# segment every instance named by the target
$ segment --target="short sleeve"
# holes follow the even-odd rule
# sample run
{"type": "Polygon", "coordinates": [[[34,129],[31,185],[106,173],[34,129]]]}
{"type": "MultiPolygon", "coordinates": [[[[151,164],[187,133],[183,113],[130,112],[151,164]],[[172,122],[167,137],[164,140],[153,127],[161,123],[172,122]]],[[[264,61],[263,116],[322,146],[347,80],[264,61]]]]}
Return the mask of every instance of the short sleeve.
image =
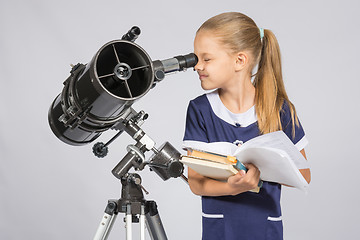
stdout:
{"type": "Polygon", "coordinates": [[[289,104],[285,101],[282,107],[282,109],[280,113],[281,125],[282,123],[282,128],[285,133],[298,149],[298,150],[302,150],[308,143],[304,130],[298,118],[298,122],[300,124],[293,124],[290,111],[289,104]]]}
{"type": "Polygon", "coordinates": [[[204,118],[198,106],[197,107],[194,101],[190,101],[189,105],[188,106],[186,119],[185,132],[184,136],[183,141],[194,141],[209,142],[208,139],[206,132],[205,123],[204,118]]]}

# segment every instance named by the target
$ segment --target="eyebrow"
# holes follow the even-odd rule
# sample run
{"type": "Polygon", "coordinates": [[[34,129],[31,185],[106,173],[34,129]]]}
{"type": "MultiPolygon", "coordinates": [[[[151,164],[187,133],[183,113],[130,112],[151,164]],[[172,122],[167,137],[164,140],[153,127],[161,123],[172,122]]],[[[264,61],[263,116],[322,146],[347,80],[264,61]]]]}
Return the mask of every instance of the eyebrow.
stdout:
{"type": "Polygon", "coordinates": [[[207,52],[203,53],[198,54],[202,57],[203,57],[207,55],[212,56],[212,54],[210,53],[205,53],[207,52]]]}

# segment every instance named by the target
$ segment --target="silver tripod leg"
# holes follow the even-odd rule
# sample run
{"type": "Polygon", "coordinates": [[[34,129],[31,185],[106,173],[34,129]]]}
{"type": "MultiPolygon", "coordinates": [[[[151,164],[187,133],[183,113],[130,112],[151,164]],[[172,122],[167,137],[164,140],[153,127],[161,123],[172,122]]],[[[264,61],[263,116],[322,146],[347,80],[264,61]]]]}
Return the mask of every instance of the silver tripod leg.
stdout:
{"type": "Polygon", "coordinates": [[[128,240],[132,240],[132,219],[131,206],[129,203],[126,208],[127,209],[126,216],[126,239],[128,240]]]}
{"type": "Polygon", "coordinates": [[[116,219],[117,215],[116,209],[117,205],[117,204],[113,202],[109,202],[105,210],[105,213],[101,221],[99,226],[93,239],[96,240],[106,240],[116,219]]]}
{"type": "MultiPolygon", "coordinates": [[[[132,221],[131,206],[129,203],[126,207],[126,240],[132,240],[132,221]]],[[[145,240],[145,206],[143,205],[141,205],[140,216],[139,220],[140,226],[140,240],[145,240]]]]}
{"type": "Polygon", "coordinates": [[[141,209],[140,222],[140,240],[145,240],[145,206],[143,205],[141,205],[141,209]]]}
{"type": "MultiPolygon", "coordinates": [[[[126,222],[126,239],[128,240],[132,240],[132,218],[131,205],[129,204],[127,205],[126,222]]],[[[141,205],[141,212],[139,220],[140,226],[140,240],[145,240],[145,206],[143,205],[141,205]]]]}

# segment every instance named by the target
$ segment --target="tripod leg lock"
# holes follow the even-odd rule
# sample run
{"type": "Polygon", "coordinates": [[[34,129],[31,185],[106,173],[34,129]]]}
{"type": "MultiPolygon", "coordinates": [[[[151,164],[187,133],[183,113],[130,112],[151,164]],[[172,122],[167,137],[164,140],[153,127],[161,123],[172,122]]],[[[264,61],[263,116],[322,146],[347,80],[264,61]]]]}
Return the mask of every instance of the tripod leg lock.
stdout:
{"type": "Polygon", "coordinates": [[[100,223],[95,235],[93,239],[96,240],[103,240],[107,239],[117,215],[118,211],[118,205],[116,200],[109,200],[105,210],[104,213],[104,215],[100,223]]]}
{"type": "Polygon", "coordinates": [[[117,214],[118,212],[118,207],[117,200],[109,200],[105,210],[104,212],[110,215],[117,214]]]}

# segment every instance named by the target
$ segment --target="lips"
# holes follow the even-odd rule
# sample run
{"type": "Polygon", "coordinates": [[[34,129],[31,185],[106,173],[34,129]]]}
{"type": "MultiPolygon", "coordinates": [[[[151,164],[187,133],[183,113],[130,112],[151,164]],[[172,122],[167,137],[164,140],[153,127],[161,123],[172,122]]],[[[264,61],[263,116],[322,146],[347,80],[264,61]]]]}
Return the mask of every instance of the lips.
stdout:
{"type": "Polygon", "coordinates": [[[204,74],[199,74],[199,79],[202,80],[207,77],[209,76],[204,74]]]}

